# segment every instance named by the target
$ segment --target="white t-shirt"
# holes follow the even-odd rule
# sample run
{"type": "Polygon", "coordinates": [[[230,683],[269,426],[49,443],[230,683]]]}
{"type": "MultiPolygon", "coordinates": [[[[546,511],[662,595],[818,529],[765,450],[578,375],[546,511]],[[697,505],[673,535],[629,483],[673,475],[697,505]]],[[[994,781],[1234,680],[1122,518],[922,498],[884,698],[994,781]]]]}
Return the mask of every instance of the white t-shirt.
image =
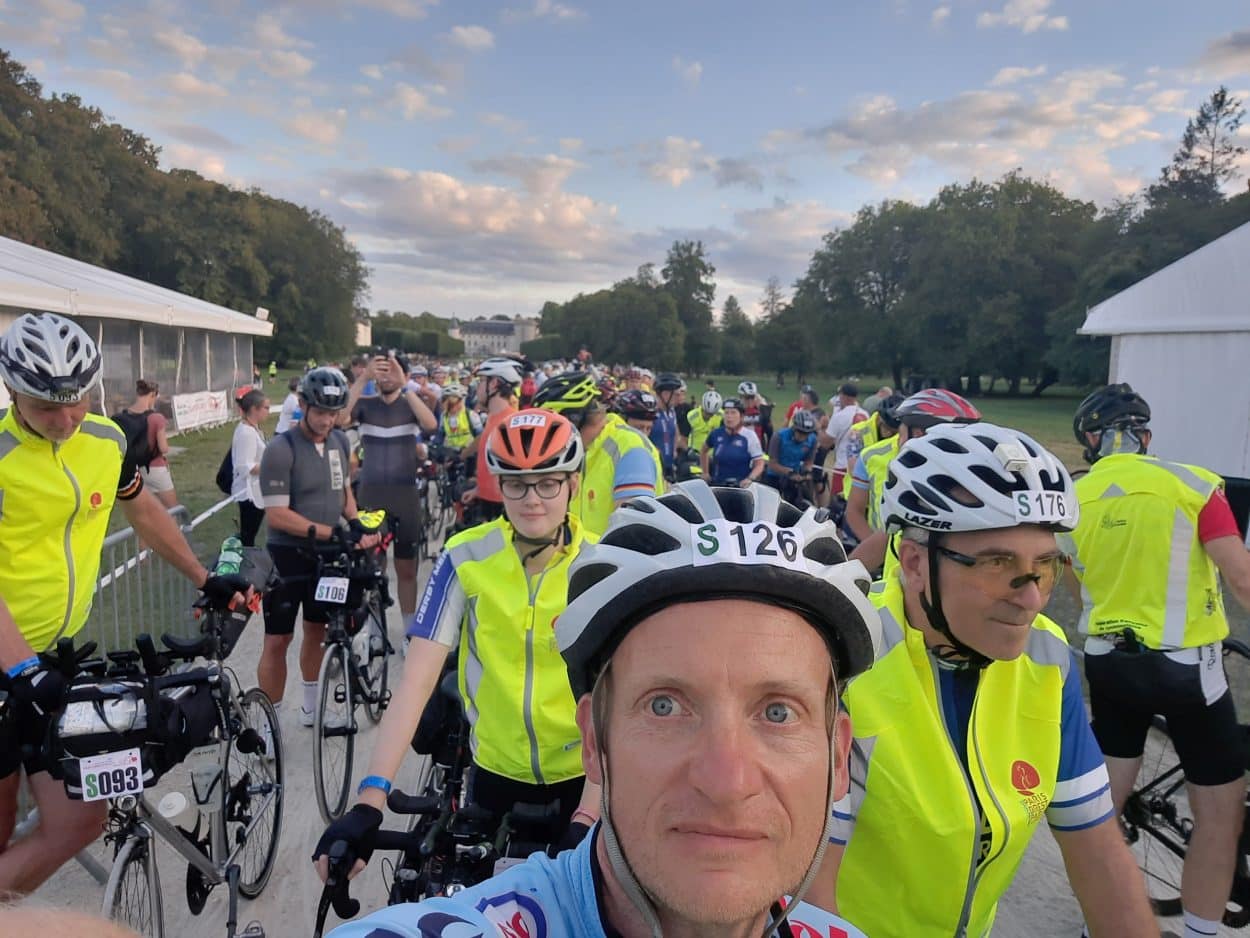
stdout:
{"type": "Polygon", "coordinates": [[[285,399],[282,405],[278,422],[276,428],[275,433],[279,434],[284,432],[289,429],[294,419],[294,415],[300,408],[300,404],[298,396],[295,392],[290,392],[285,399]]]}
{"type": "Polygon", "coordinates": [[[867,414],[857,405],[847,405],[836,411],[829,419],[825,433],[834,440],[833,455],[833,468],[837,471],[845,471],[847,464],[847,450],[850,439],[850,430],[853,424],[867,419],[867,414]]]}
{"type": "Polygon", "coordinates": [[[260,463],[266,445],[262,432],[241,420],[236,426],[233,436],[231,449],[233,468],[231,496],[235,501],[250,501],[256,508],[263,508],[263,503],[260,488],[259,474],[252,474],[251,469],[260,463]]]}

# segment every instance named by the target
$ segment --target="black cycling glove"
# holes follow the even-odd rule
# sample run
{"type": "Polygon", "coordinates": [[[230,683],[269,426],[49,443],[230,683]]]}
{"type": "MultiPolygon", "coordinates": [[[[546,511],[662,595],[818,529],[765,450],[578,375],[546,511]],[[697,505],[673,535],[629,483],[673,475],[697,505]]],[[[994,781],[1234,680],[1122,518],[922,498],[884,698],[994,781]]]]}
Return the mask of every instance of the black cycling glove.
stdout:
{"type": "Polygon", "coordinates": [[[348,527],[351,537],[352,543],[359,543],[360,540],[369,533],[365,528],[363,524],[358,517],[348,520],[348,527]]]}
{"type": "Polygon", "coordinates": [[[357,858],[367,864],[373,852],[373,836],[382,823],[383,815],[380,810],[366,804],[358,803],[342,816],[328,826],[316,845],[312,858],[314,862],[323,855],[328,855],[333,844],[341,840],[348,845],[348,854],[343,858],[347,866],[344,875],[349,873],[357,858]]]}
{"type": "Polygon", "coordinates": [[[213,608],[226,610],[235,594],[245,594],[251,585],[246,578],[238,574],[226,574],[224,575],[210,575],[200,589],[213,608]]]}
{"type": "Polygon", "coordinates": [[[11,680],[11,691],[17,699],[29,705],[41,716],[45,716],[59,709],[62,703],[66,682],[64,675],[58,670],[49,669],[41,663],[37,664],[33,663],[11,680]]]}

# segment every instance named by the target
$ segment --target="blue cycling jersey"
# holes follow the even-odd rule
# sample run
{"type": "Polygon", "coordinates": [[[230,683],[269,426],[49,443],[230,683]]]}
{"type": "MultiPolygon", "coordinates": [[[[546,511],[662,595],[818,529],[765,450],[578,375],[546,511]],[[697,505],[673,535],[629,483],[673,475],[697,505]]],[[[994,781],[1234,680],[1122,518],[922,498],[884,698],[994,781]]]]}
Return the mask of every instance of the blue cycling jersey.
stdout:
{"type": "MultiPolygon", "coordinates": [[[[336,928],[328,938],[511,938],[607,938],[601,917],[592,862],[595,836],[587,836],[576,849],[562,852],[554,860],[541,853],[476,886],[464,890],[449,898],[432,898],[419,903],[392,906],[336,928]]],[[[840,918],[806,903],[799,903],[790,917],[793,932],[803,938],[865,938],[862,932],[840,918]]]]}
{"type": "Polygon", "coordinates": [[[744,427],[737,432],[731,432],[722,426],[717,428],[710,433],[704,447],[710,450],[711,480],[713,484],[724,484],[729,481],[740,481],[749,477],[752,461],[764,455],[758,435],[749,429],[744,427]]]}
{"type": "MultiPolygon", "coordinates": [[[[796,439],[792,428],[786,427],[777,434],[779,453],[778,461],[780,465],[793,471],[797,471],[801,469],[804,463],[813,457],[817,446],[816,434],[807,434],[805,439],[801,440],[796,439]]],[[[769,475],[776,475],[771,471],[771,464],[769,470],[769,475]]]]}
{"type": "Polygon", "coordinates": [[[663,468],[667,471],[671,469],[675,458],[676,442],[678,431],[676,412],[670,410],[657,412],[649,435],[652,442],[659,451],[663,468]]]}

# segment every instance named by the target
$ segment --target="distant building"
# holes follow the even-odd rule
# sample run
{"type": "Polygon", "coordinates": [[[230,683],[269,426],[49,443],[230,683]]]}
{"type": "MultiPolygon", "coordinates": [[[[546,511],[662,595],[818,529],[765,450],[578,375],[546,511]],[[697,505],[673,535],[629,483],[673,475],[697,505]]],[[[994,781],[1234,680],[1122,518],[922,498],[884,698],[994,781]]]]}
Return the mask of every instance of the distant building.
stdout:
{"type": "Polygon", "coordinates": [[[464,342],[466,356],[472,358],[521,351],[521,345],[539,336],[539,319],[516,316],[511,320],[477,319],[470,321],[452,320],[448,335],[464,342]]]}

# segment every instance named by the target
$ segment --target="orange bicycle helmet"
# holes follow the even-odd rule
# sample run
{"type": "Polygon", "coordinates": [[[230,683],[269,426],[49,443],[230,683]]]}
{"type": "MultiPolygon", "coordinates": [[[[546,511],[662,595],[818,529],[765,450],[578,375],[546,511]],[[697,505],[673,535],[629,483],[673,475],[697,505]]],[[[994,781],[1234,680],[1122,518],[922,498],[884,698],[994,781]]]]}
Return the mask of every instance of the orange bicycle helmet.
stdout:
{"type": "Polygon", "coordinates": [[[579,432],[568,419],[554,412],[537,408],[530,408],[519,411],[501,422],[487,439],[486,454],[487,468],[495,475],[513,475],[580,471],[584,460],[584,448],[579,432]]]}

